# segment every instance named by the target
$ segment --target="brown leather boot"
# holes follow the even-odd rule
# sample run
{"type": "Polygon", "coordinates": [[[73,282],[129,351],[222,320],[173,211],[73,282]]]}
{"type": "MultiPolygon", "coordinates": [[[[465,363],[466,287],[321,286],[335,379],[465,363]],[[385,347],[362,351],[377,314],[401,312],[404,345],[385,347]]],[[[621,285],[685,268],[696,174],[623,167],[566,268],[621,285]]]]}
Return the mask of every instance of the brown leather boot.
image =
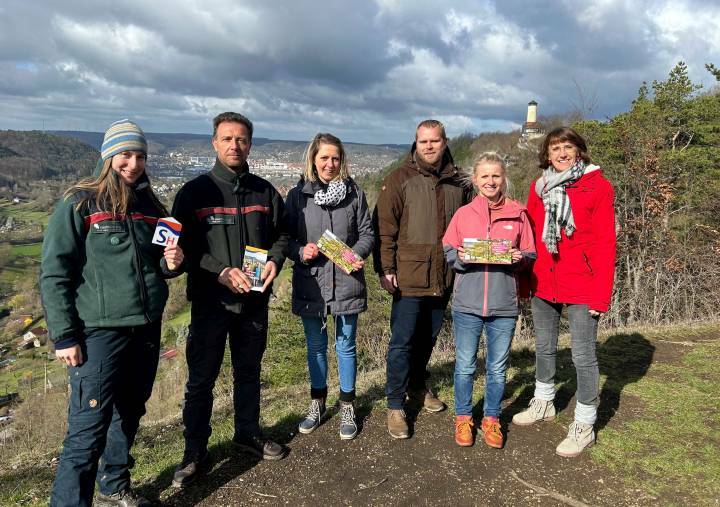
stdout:
{"type": "Polygon", "coordinates": [[[409,428],[407,424],[404,410],[400,409],[392,409],[388,408],[387,415],[387,426],[390,436],[396,439],[405,439],[409,438],[409,428]]]}
{"type": "Polygon", "coordinates": [[[420,390],[409,390],[407,394],[411,403],[415,403],[422,406],[426,410],[430,412],[440,412],[447,408],[445,404],[435,396],[431,389],[422,389],[420,390]]]}

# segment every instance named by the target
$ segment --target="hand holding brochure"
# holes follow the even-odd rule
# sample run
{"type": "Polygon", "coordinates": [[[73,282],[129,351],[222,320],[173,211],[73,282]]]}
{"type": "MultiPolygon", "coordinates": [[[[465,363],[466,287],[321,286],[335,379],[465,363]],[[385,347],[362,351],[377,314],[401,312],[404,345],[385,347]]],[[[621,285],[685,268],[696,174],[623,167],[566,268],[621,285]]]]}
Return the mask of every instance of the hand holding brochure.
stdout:
{"type": "Polygon", "coordinates": [[[350,274],[353,270],[352,264],[358,260],[358,258],[354,251],[329,230],[325,230],[323,234],[317,242],[318,249],[335,264],[347,274],[350,274]]]}
{"type": "Polygon", "coordinates": [[[170,246],[176,245],[178,240],[179,240],[182,228],[182,224],[172,217],[167,217],[158,219],[154,235],[151,243],[163,246],[171,245],[170,246]]]}
{"type": "Polygon", "coordinates": [[[265,267],[267,260],[267,250],[262,249],[246,245],[242,268],[243,273],[251,280],[251,290],[262,292],[264,283],[261,279],[261,275],[265,267]]]}
{"type": "Polygon", "coordinates": [[[512,257],[510,251],[512,244],[510,240],[496,239],[463,238],[463,247],[465,251],[463,262],[468,263],[501,264],[512,264],[512,257]]]}

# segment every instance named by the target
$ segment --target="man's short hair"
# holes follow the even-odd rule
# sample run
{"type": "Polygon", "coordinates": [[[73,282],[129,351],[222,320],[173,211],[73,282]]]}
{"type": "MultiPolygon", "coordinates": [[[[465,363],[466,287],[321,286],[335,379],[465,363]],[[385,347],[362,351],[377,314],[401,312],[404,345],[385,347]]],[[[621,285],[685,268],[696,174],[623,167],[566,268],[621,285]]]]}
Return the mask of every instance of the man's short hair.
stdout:
{"type": "Polygon", "coordinates": [[[233,112],[223,112],[215,117],[213,120],[213,138],[215,138],[219,124],[226,122],[234,122],[239,123],[245,126],[249,134],[250,140],[252,140],[253,132],[253,124],[248,118],[241,114],[233,112]]]}
{"type": "Polygon", "coordinates": [[[417,131],[421,128],[428,128],[433,129],[439,127],[441,130],[442,138],[447,141],[447,137],[443,123],[437,120],[432,119],[428,119],[419,123],[416,129],[416,141],[417,139],[417,131]]]}

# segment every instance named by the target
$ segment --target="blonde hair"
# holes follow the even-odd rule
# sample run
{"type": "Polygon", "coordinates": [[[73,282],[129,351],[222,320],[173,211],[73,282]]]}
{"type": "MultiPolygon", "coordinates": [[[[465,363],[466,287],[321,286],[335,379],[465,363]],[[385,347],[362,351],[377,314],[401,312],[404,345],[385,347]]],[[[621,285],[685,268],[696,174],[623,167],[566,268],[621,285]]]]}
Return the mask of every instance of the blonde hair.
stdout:
{"type": "Polygon", "coordinates": [[[319,179],[315,165],[314,160],[322,144],[331,145],[337,147],[340,155],[340,169],[338,175],[335,179],[339,179],[344,180],[349,178],[349,174],[347,166],[347,157],[341,140],[335,136],[329,133],[318,133],[309,144],[304,153],[305,164],[304,173],[304,178],[309,181],[316,181],[319,179]]]}
{"type": "MultiPolygon", "coordinates": [[[[99,176],[83,179],[64,192],[64,199],[66,199],[80,192],[81,196],[75,207],[78,210],[93,199],[98,210],[109,212],[115,215],[126,215],[132,202],[133,196],[131,189],[121,180],[116,171],[112,169],[112,157],[103,161],[99,176]]],[[[149,184],[142,191],[146,192],[153,203],[164,215],[168,215],[167,210],[157,197],[149,184]]]]}
{"type": "Polygon", "coordinates": [[[512,185],[507,176],[507,165],[504,157],[498,153],[493,151],[486,151],[479,155],[476,159],[473,165],[472,179],[474,184],[474,182],[478,167],[483,164],[497,164],[502,168],[504,179],[501,189],[501,193],[505,196],[510,196],[512,185]]]}

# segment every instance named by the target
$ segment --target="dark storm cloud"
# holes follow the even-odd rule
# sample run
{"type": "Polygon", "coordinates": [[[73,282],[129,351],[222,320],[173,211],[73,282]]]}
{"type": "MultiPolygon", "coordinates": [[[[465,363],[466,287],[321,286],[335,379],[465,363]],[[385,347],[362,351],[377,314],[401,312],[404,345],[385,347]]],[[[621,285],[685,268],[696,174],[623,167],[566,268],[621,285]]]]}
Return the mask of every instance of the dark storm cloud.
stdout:
{"type": "Polygon", "coordinates": [[[155,2],[136,0],[94,1],[66,0],[62,2],[9,0],[0,5],[0,128],[78,128],[100,130],[119,116],[133,116],[149,131],[206,132],[211,117],[221,110],[242,110],[255,121],[260,136],[305,139],[319,130],[330,130],[360,142],[406,142],[418,120],[431,116],[443,117],[451,134],[472,130],[516,127],[523,121],[526,101],[536,99],[543,115],[569,111],[581,93],[597,99],[595,115],[601,118],[626,109],[642,80],[663,79],[679,58],[688,61],[694,79],[704,79],[702,64],[720,51],[720,9],[696,2],[603,0],[542,2],[455,0],[441,4],[428,0],[376,0],[372,2],[318,1],[257,1],[229,2],[222,0],[155,2]]]}

